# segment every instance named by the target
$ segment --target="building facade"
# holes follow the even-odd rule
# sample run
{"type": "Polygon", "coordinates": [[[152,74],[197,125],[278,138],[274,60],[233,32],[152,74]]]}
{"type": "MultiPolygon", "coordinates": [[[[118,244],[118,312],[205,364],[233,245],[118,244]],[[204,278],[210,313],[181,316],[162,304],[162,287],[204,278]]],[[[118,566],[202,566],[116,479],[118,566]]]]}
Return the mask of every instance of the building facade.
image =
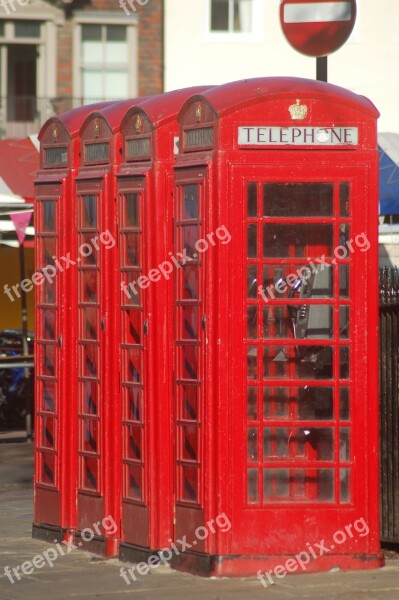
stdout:
{"type": "Polygon", "coordinates": [[[140,95],[147,95],[163,92],[163,0],[152,0],[148,2],[141,0],[59,0],[54,1],[36,0],[0,0],[0,136],[5,137],[19,137],[36,132],[49,116],[80,105],[98,101],[123,99],[140,95]]]}

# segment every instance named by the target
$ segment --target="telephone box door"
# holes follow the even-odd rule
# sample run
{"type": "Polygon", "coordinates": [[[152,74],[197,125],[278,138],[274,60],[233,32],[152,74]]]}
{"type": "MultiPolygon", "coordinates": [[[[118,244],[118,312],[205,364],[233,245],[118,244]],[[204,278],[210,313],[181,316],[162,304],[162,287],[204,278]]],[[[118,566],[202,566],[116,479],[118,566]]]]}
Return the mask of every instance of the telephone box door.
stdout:
{"type": "Polygon", "coordinates": [[[99,238],[101,231],[100,209],[105,197],[100,182],[96,185],[91,182],[78,182],[77,209],[78,253],[76,260],[78,265],[78,416],[79,440],[78,444],[79,464],[78,503],[78,529],[81,530],[104,518],[104,458],[102,448],[102,442],[104,422],[103,415],[104,406],[103,395],[102,343],[101,326],[104,322],[101,280],[102,270],[101,250],[94,240],[99,238]]]}
{"type": "MultiPolygon", "coordinates": [[[[367,432],[368,396],[375,393],[367,389],[367,326],[365,321],[356,324],[356,320],[367,312],[366,293],[354,283],[360,281],[367,267],[366,253],[370,246],[367,239],[367,168],[336,168],[307,163],[306,170],[292,165],[236,170],[231,194],[242,194],[242,258],[237,259],[237,270],[242,263],[241,290],[233,300],[242,342],[242,371],[236,373],[233,389],[242,390],[241,401],[234,401],[233,465],[233,525],[237,547],[230,552],[297,553],[305,541],[331,539],[334,531],[360,517],[370,518],[364,489],[368,460],[367,432]],[[309,526],[304,539],[304,526],[307,522],[309,526]]],[[[361,552],[368,544],[367,537],[348,537],[345,545],[334,549],[335,553],[361,552]]]]}
{"type": "Polygon", "coordinates": [[[120,178],[119,186],[119,267],[121,294],[121,350],[122,438],[123,492],[122,507],[122,533],[124,542],[143,547],[149,547],[150,516],[149,467],[151,445],[149,427],[151,422],[149,394],[148,349],[147,339],[149,324],[147,289],[138,286],[139,278],[148,273],[147,244],[146,236],[147,220],[146,193],[144,176],[135,178],[120,178]]]}
{"type": "Polygon", "coordinates": [[[62,193],[62,183],[43,184],[36,185],[36,269],[43,272],[42,282],[37,286],[36,377],[36,420],[35,428],[36,436],[36,511],[35,518],[37,522],[53,525],[61,525],[61,487],[66,484],[63,480],[64,467],[60,462],[60,447],[59,432],[61,415],[60,410],[60,363],[59,356],[62,339],[61,335],[60,294],[60,275],[56,274],[55,259],[61,255],[59,229],[60,217],[59,212],[62,193]]]}
{"type": "MultiPolygon", "coordinates": [[[[175,540],[190,534],[200,525],[204,523],[204,482],[205,472],[204,439],[206,423],[204,421],[204,391],[205,353],[204,338],[206,334],[205,295],[205,268],[206,254],[200,254],[196,248],[196,242],[205,236],[205,221],[207,182],[204,171],[178,172],[175,193],[175,256],[179,262],[179,267],[175,271],[175,294],[174,305],[175,327],[175,381],[174,385],[175,419],[174,429],[175,447],[175,540]]],[[[196,550],[204,551],[204,542],[199,540],[196,550]]]]}

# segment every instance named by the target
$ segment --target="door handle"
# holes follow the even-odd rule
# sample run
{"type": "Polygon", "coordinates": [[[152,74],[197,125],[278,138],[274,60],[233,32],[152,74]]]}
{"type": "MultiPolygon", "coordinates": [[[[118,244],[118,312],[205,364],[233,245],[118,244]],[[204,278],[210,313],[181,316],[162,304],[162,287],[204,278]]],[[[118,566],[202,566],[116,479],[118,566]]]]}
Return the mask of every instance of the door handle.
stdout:
{"type": "Polygon", "coordinates": [[[104,315],[101,320],[101,330],[104,331],[105,331],[105,326],[106,318],[104,315]]]}
{"type": "Polygon", "coordinates": [[[147,320],[146,318],[143,324],[143,331],[145,336],[148,336],[149,326],[148,318],[147,320]]]}
{"type": "Polygon", "coordinates": [[[62,334],[58,337],[57,344],[59,348],[62,348],[63,343],[63,339],[62,334]]]}
{"type": "Polygon", "coordinates": [[[204,314],[201,320],[201,326],[204,331],[206,330],[207,320],[206,315],[204,314]]]}

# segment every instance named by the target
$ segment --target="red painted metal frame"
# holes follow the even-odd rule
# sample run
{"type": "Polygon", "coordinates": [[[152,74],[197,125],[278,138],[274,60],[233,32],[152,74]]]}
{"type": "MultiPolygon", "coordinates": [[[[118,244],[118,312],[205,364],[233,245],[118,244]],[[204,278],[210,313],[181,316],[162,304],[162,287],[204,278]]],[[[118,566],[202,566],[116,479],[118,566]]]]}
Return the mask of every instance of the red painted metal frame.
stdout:
{"type": "MultiPolygon", "coordinates": [[[[204,426],[202,432],[203,486],[203,513],[195,520],[193,509],[178,502],[175,535],[185,533],[190,542],[195,539],[195,528],[225,512],[232,524],[229,533],[217,532],[206,539],[204,545],[173,558],[172,566],[208,575],[252,575],[259,569],[270,570],[308,548],[306,544],[330,541],[335,532],[361,518],[367,522],[370,534],[347,541],[306,566],[306,571],[320,571],[336,566],[346,569],[372,569],[382,564],[379,546],[379,534],[377,338],[378,315],[377,196],[377,172],[376,109],[368,100],[332,85],[292,78],[267,78],[226,84],[189,99],[179,115],[181,138],[188,129],[214,127],[215,150],[184,151],[176,158],[176,196],[183,182],[197,183],[199,174],[210,183],[205,188],[205,224],[210,233],[225,224],[232,237],[230,244],[209,249],[204,256],[207,296],[204,309],[207,342],[203,357],[205,365],[203,402],[204,426]],[[266,182],[350,182],[352,186],[352,207],[351,238],[365,231],[371,246],[368,251],[353,253],[350,284],[352,377],[349,382],[353,387],[351,426],[352,501],[348,504],[272,503],[254,506],[246,502],[246,459],[246,383],[244,345],[246,335],[244,327],[246,277],[244,269],[246,258],[246,198],[244,193],[247,181],[266,182]],[[237,136],[239,126],[295,126],[288,109],[298,98],[309,110],[298,125],[319,127],[354,126],[359,127],[359,145],[342,149],[321,147],[303,148],[239,148],[237,136]],[[188,179],[189,168],[198,170],[188,179]]],[[[275,258],[274,262],[284,264],[287,260],[275,258]]],[[[338,461],[336,441],[334,465],[338,461]]],[[[304,379],[295,385],[307,385],[304,379]]],[[[334,381],[338,386],[336,369],[334,381]]]]}
{"type": "MultiPolygon", "coordinates": [[[[57,482],[58,492],[41,483],[39,443],[44,432],[38,431],[40,426],[38,418],[35,440],[35,492],[33,532],[35,536],[54,538],[54,532],[67,537],[76,530],[76,467],[74,453],[70,450],[75,447],[77,433],[74,424],[74,414],[76,410],[76,386],[71,386],[76,360],[76,319],[70,318],[70,306],[76,295],[76,289],[74,285],[73,268],[56,274],[58,316],[55,329],[58,387],[54,399],[58,417],[55,422],[54,437],[56,448],[55,478],[57,482]]],[[[39,139],[41,143],[40,166],[35,184],[36,208],[35,212],[36,228],[40,232],[38,197],[47,198],[48,194],[57,201],[56,231],[59,239],[57,258],[62,266],[61,257],[66,257],[74,246],[76,205],[74,201],[75,195],[75,175],[80,163],[80,142],[78,136],[81,125],[88,114],[109,104],[100,103],[95,105],[80,107],[48,120],[39,132],[39,139]],[[46,151],[54,148],[66,148],[66,159],[64,164],[46,164],[46,151]]],[[[36,357],[36,412],[41,410],[41,397],[40,378],[42,371],[40,360],[36,357]]],[[[39,262],[42,250],[39,236],[35,239],[36,272],[44,266],[39,262]]],[[[41,300],[42,288],[38,284],[35,289],[37,305],[41,300]]],[[[36,312],[36,331],[40,336],[41,326],[39,317],[40,311],[36,312]]],[[[38,339],[41,339],[36,335],[36,355],[40,356],[38,339]]]]}

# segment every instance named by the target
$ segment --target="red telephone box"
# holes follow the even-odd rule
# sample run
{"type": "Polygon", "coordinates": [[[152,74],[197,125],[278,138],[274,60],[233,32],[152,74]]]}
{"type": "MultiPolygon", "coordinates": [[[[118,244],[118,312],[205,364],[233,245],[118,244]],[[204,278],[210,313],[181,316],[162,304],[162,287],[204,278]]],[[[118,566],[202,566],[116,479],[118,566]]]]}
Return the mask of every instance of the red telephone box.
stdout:
{"type": "Polygon", "coordinates": [[[70,304],[73,293],[73,270],[67,269],[74,232],[74,187],[74,177],[80,162],[78,132],[83,121],[91,111],[104,107],[106,102],[73,110],[48,120],[39,134],[41,144],[39,173],[35,184],[36,272],[32,280],[36,287],[36,361],[35,366],[36,382],[35,473],[35,492],[33,533],[35,537],[53,539],[55,534],[64,535],[75,527],[74,507],[75,487],[72,456],[68,449],[74,445],[75,431],[72,425],[74,397],[69,384],[74,371],[75,343],[75,321],[69,318],[70,304]]]}
{"type": "Polygon", "coordinates": [[[377,174],[376,109],[367,99],[329,84],[291,78],[268,78],[236,82],[211,89],[188,100],[179,114],[181,149],[175,165],[175,254],[185,252],[185,260],[177,270],[174,300],[175,335],[174,428],[175,450],[175,541],[186,535],[192,546],[172,559],[172,566],[210,575],[248,575],[283,564],[292,572],[304,570],[294,558],[307,551],[307,571],[333,568],[373,568],[382,564],[379,549],[377,299],[377,174]],[[227,532],[215,527],[219,514],[232,525],[227,532]],[[313,550],[325,543],[328,547],[320,556],[313,550]]]}
{"type": "Polygon", "coordinates": [[[121,125],[123,162],[118,177],[118,213],[121,322],[122,456],[122,535],[120,555],[122,559],[135,560],[167,546],[173,529],[173,490],[171,410],[173,405],[172,390],[173,350],[173,320],[170,308],[173,302],[173,277],[167,262],[173,251],[173,162],[178,149],[178,126],[176,117],[184,101],[192,95],[208,89],[203,86],[180,90],[149,98],[128,111],[121,125]],[[158,268],[164,265],[164,275],[158,268]]]}
{"type": "Polygon", "coordinates": [[[80,131],[81,168],[76,178],[77,226],[77,310],[78,332],[77,378],[78,396],[77,421],[78,433],[77,534],[108,518],[112,518],[116,527],[112,533],[104,530],[91,541],[91,548],[111,556],[117,553],[120,534],[120,475],[117,466],[121,444],[120,436],[116,435],[120,419],[119,366],[119,321],[117,275],[117,248],[115,194],[115,177],[121,161],[119,126],[121,117],[136,101],[130,100],[113,104],[102,112],[92,113],[83,124],[80,131]]]}

